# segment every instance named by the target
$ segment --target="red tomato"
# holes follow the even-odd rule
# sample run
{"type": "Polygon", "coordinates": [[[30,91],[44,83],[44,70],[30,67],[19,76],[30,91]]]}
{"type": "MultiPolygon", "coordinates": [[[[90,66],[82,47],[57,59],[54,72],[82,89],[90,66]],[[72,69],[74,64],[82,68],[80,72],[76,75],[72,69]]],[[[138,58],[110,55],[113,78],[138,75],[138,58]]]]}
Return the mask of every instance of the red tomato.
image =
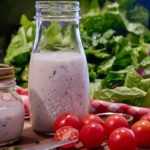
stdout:
{"type": "Polygon", "coordinates": [[[131,128],[135,134],[137,141],[137,143],[139,147],[150,148],[150,122],[143,120],[141,120],[139,121],[134,124],[133,125],[131,128]]]}
{"type": "Polygon", "coordinates": [[[100,146],[104,141],[105,137],[104,128],[102,127],[103,126],[95,122],[91,122],[91,123],[85,125],[81,128],[80,133],[80,139],[83,144],[86,148],[96,148],[100,146]]]}
{"type": "Polygon", "coordinates": [[[140,120],[145,120],[150,122],[150,113],[148,114],[146,114],[142,116],[140,120]]]}
{"type": "Polygon", "coordinates": [[[118,128],[113,131],[110,135],[108,141],[108,143],[110,150],[136,150],[136,139],[134,134],[133,131],[127,128],[123,127],[119,128],[118,128]]]}
{"type": "Polygon", "coordinates": [[[86,114],[88,115],[84,115],[81,119],[81,126],[83,126],[92,122],[95,122],[101,124],[103,127],[104,125],[104,121],[99,117],[95,114],[86,114]]]}
{"type": "Polygon", "coordinates": [[[70,126],[66,126],[59,128],[55,133],[54,138],[56,141],[67,140],[77,140],[77,142],[73,142],[73,143],[65,145],[66,146],[61,146],[64,148],[68,148],[72,147],[78,142],[79,138],[79,131],[76,129],[70,126]]]}
{"type": "Polygon", "coordinates": [[[106,136],[108,136],[109,138],[110,133],[114,130],[121,127],[127,127],[128,129],[129,125],[128,122],[125,117],[122,116],[118,114],[114,114],[112,115],[107,118],[106,119],[104,124],[106,136]]]}
{"type": "Polygon", "coordinates": [[[29,116],[29,97],[24,95],[20,95],[21,98],[23,102],[24,106],[24,108],[25,116],[29,116]]]}
{"type": "Polygon", "coordinates": [[[28,88],[22,88],[20,87],[16,89],[16,92],[21,95],[26,95],[27,97],[29,92],[28,88]]]}
{"type": "Polygon", "coordinates": [[[61,115],[60,115],[56,120],[54,124],[54,129],[55,131],[60,128],[64,126],[71,126],[77,129],[78,130],[80,130],[80,122],[79,118],[75,115],[70,113],[65,113],[61,115]]]}

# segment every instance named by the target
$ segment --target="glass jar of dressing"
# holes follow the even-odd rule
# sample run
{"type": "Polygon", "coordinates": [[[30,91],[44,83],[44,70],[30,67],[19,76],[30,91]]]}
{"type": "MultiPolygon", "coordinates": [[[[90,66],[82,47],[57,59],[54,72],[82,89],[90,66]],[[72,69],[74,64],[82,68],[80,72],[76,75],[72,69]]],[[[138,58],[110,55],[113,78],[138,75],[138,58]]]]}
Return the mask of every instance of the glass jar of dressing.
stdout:
{"type": "Polygon", "coordinates": [[[68,112],[75,114],[79,117],[83,116],[84,114],[88,113],[89,95],[89,78],[87,64],[84,52],[81,41],[79,29],[79,2],[73,1],[36,1],[36,33],[34,45],[33,50],[31,56],[29,70],[29,95],[31,110],[30,108],[32,126],[35,131],[47,134],[48,133],[53,132],[53,126],[54,122],[59,115],[63,113],[68,112]]]}
{"type": "Polygon", "coordinates": [[[3,145],[11,144],[19,139],[22,133],[24,121],[24,109],[23,104],[18,94],[16,93],[15,89],[16,81],[15,83],[14,72],[14,68],[8,65],[0,64],[0,146],[5,146],[3,145]]]}

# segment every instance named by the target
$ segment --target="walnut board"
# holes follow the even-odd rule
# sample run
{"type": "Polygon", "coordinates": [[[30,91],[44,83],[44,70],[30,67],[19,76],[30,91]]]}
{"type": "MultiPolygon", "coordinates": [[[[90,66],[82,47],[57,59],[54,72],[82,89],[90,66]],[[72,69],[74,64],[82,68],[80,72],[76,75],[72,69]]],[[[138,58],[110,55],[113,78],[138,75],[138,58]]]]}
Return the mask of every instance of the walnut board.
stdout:
{"type": "MultiPolygon", "coordinates": [[[[53,136],[46,136],[40,135],[34,132],[33,132],[30,121],[29,120],[25,120],[24,128],[20,141],[15,144],[12,145],[7,147],[9,149],[9,150],[13,150],[15,147],[22,148],[20,149],[25,148],[27,148],[25,147],[31,148],[31,150],[32,150],[32,148],[32,147],[44,144],[49,143],[53,141],[53,136]]],[[[100,150],[108,150],[110,149],[106,146],[102,148],[97,149],[100,150]]],[[[78,148],[78,150],[89,150],[83,147],[81,147],[79,148],[78,148]]],[[[0,150],[4,150],[6,147],[2,147],[1,146],[0,150]]],[[[149,150],[147,149],[141,149],[137,148],[137,150],[149,150]]],[[[74,149],[77,150],[77,149],[77,148],[74,149]]],[[[60,150],[60,148],[58,149],[60,150]]],[[[40,148],[39,150],[41,150],[40,148]]]]}

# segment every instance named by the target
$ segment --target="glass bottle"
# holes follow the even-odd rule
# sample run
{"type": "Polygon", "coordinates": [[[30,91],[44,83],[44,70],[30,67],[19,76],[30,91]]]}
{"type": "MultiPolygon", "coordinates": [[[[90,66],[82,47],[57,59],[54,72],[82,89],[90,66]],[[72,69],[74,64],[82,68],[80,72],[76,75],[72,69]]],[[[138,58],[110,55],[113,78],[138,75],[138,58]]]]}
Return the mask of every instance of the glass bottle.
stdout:
{"type": "Polygon", "coordinates": [[[29,96],[31,108],[30,109],[32,126],[35,131],[47,134],[53,132],[53,128],[54,122],[58,116],[64,113],[69,112],[75,114],[80,117],[88,113],[89,97],[89,78],[87,64],[84,52],[81,41],[79,29],[79,2],[73,1],[36,1],[36,34],[33,49],[31,56],[29,70],[29,96]]]}
{"type": "Polygon", "coordinates": [[[14,68],[8,65],[0,64],[0,146],[11,144],[19,140],[23,130],[24,118],[24,107],[20,97],[16,92],[15,87],[16,89],[16,84],[14,76],[14,68]]]}

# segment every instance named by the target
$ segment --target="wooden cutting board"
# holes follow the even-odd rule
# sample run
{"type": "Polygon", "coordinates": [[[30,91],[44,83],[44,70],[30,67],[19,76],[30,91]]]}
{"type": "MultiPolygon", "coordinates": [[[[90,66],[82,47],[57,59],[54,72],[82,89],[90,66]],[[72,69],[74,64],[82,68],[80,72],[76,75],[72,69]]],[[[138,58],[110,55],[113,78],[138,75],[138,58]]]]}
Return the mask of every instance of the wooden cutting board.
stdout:
{"type": "MultiPolygon", "coordinates": [[[[33,132],[30,121],[29,120],[25,120],[24,128],[23,133],[21,137],[20,141],[10,146],[5,147],[1,147],[0,150],[5,150],[3,149],[8,148],[10,150],[14,150],[14,148],[17,148],[15,147],[20,148],[31,147],[31,150],[32,150],[32,147],[35,146],[43,144],[49,143],[53,141],[53,136],[48,136],[38,135],[37,133],[33,132]]],[[[80,148],[70,149],[71,150],[89,150],[81,146],[81,144],[79,144],[76,146],[80,148]]],[[[109,149],[106,145],[105,147],[97,149],[98,150],[109,150],[109,149]]],[[[139,149],[139,148],[136,150],[150,150],[150,149],[139,149]]],[[[56,149],[59,150],[63,150],[60,148],[56,149]]],[[[39,150],[41,150],[40,148],[39,150]]]]}

